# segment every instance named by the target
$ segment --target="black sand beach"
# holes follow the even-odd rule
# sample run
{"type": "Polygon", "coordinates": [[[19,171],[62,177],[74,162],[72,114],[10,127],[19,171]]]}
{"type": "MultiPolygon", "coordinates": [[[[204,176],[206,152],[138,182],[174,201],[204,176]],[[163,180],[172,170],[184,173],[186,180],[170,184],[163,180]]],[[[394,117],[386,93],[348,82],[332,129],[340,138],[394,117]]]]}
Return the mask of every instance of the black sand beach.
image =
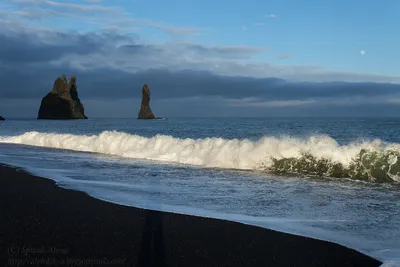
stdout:
{"type": "Polygon", "coordinates": [[[298,266],[344,266],[381,266],[380,262],[351,249],[332,243],[278,232],[266,229],[220,220],[152,211],[118,205],[95,199],[84,193],[60,188],[53,181],[28,174],[22,170],[0,165],[0,266],[190,266],[298,266]]]}

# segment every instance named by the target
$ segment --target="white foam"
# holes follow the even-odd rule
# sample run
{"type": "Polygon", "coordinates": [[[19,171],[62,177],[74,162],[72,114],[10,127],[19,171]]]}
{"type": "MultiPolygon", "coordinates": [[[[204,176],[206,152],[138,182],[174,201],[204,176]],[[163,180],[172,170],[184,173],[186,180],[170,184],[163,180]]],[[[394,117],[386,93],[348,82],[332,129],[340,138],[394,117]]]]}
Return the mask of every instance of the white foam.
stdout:
{"type": "Polygon", "coordinates": [[[324,158],[348,166],[354,158],[358,156],[361,149],[378,150],[385,150],[394,147],[398,150],[399,145],[395,144],[387,145],[379,140],[351,143],[347,145],[339,145],[337,141],[328,136],[314,136],[304,139],[288,137],[264,137],[257,141],[233,139],[229,140],[221,138],[189,139],[182,139],[164,135],[159,135],[149,138],[116,131],[105,131],[98,135],[83,135],[48,133],[42,133],[33,131],[16,136],[6,136],[0,137],[0,142],[80,151],[100,153],[130,158],[143,159],[202,166],[206,167],[229,168],[248,170],[255,170],[268,167],[272,164],[271,158],[279,159],[288,158],[300,158],[305,151],[318,159],[324,158]]]}
{"type": "Polygon", "coordinates": [[[383,262],[383,264],[379,267],[400,267],[400,260],[390,260],[392,261],[387,261],[383,262]]]}

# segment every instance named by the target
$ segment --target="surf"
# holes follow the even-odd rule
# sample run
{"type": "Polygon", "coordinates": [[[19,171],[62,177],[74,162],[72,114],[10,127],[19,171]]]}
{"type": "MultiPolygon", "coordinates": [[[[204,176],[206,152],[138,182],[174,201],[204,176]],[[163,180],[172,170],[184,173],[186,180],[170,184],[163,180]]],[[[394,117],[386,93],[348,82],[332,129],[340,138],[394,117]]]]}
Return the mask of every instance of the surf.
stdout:
{"type": "Polygon", "coordinates": [[[152,137],[145,137],[138,135],[115,131],[105,131],[97,135],[81,135],[54,133],[44,133],[32,131],[20,135],[12,136],[0,136],[0,142],[69,150],[98,153],[129,158],[193,165],[203,167],[260,171],[278,174],[291,174],[312,175],[324,177],[345,178],[375,182],[400,182],[400,144],[386,143],[378,139],[365,141],[359,141],[341,145],[334,139],[326,135],[315,135],[304,138],[300,138],[288,136],[265,136],[256,141],[247,139],[227,139],[212,137],[201,139],[181,138],[165,135],[156,135],[152,137]]]}

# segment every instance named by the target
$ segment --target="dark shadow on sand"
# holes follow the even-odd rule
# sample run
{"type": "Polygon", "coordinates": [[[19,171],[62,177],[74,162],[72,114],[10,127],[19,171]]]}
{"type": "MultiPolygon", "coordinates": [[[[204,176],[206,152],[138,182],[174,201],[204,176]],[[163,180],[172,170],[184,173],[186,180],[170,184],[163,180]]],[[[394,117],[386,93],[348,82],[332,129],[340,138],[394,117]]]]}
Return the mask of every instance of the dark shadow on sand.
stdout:
{"type": "Polygon", "coordinates": [[[164,248],[163,223],[163,213],[154,211],[146,210],[145,220],[145,224],[142,237],[141,244],[141,249],[139,253],[138,262],[138,266],[148,266],[161,267],[166,266],[165,261],[164,248]]]}

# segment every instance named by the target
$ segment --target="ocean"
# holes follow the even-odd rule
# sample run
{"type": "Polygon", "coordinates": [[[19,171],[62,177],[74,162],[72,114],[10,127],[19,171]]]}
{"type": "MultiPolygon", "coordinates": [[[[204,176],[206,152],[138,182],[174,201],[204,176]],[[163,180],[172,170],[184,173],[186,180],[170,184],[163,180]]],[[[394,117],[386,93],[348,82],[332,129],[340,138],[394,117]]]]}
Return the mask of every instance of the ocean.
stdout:
{"type": "Polygon", "coordinates": [[[22,119],[0,122],[0,162],[20,167],[32,173],[55,180],[62,187],[83,191],[97,198],[124,205],[231,220],[282,231],[335,242],[358,250],[385,262],[384,266],[400,266],[400,119],[394,118],[178,118],[157,120],[113,119],[100,119],[57,121],[22,119]]]}

